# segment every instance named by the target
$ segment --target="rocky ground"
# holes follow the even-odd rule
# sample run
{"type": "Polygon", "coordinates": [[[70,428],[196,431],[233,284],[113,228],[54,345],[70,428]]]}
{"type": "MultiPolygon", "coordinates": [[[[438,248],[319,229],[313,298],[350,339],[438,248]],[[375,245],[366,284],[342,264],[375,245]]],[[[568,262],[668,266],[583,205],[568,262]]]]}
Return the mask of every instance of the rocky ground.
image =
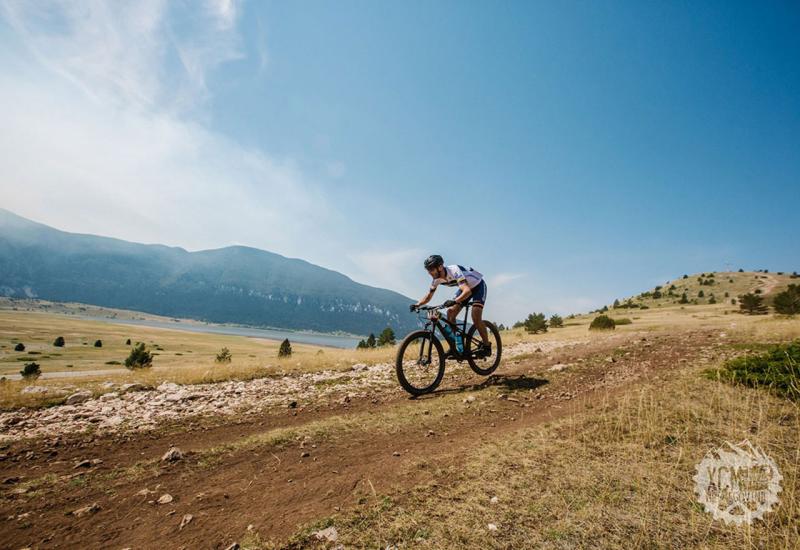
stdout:
{"type": "MultiPolygon", "coordinates": [[[[31,386],[26,390],[68,395],[63,405],[33,411],[27,410],[0,413],[0,442],[89,431],[104,433],[127,431],[148,431],[167,421],[172,422],[196,416],[227,416],[261,412],[278,408],[327,405],[337,399],[363,399],[383,390],[398,388],[393,364],[385,363],[373,365],[355,364],[348,372],[329,370],[319,372],[223,383],[182,385],[166,382],[152,388],[141,384],[115,384],[109,381],[104,385],[108,392],[96,398],[89,391],[79,391],[73,386],[49,387],[31,386]]],[[[549,352],[565,346],[579,345],[586,342],[549,341],[538,343],[520,343],[506,350],[505,357],[509,359],[532,352],[549,352]]],[[[455,371],[464,370],[460,364],[455,371]]]]}
{"type": "Polygon", "coordinates": [[[435,469],[424,465],[458,462],[461,450],[501,433],[553,419],[612,396],[638,382],[666,376],[685,363],[709,364],[731,354],[726,334],[709,330],[680,333],[620,333],[593,340],[529,342],[507,349],[499,371],[487,380],[473,374],[466,366],[449,364],[442,387],[432,395],[411,401],[398,386],[392,364],[354,365],[350,371],[330,371],[237,382],[183,386],[164,384],[157,387],[115,386],[98,398],[74,391],[63,405],[47,409],[0,413],[0,538],[3,547],[227,548],[244,539],[270,541],[278,546],[305,523],[357,505],[362,499],[392,490],[409,490],[421,482],[438,482],[435,469]]]}

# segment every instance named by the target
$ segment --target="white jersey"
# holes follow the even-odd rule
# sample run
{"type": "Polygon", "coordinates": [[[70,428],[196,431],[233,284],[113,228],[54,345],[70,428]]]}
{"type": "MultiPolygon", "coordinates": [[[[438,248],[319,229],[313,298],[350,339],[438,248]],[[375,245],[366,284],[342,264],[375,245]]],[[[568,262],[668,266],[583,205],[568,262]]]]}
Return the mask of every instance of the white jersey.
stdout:
{"type": "Polygon", "coordinates": [[[445,275],[443,278],[437,278],[433,279],[430,290],[433,291],[441,284],[448,286],[457,286],[466,282],[471,290],[480,284],[483,279],[482,274],[470,267],[466,268],[460,265],[450,265],[444,267],[445,275]]]}

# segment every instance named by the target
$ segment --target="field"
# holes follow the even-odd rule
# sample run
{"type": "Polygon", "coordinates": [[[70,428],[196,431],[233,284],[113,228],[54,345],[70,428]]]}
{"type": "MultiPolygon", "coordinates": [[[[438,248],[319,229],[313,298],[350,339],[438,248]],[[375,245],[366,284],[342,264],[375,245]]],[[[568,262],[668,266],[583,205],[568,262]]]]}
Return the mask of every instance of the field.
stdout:
{"type": "Polygon", "coordinates": [[[728,360],[800,338],[800,319],[773,315],[743,316],[729,299],[758,288],[768,299],[792,280],[786,274],[715,273],[715,285],[698,285],[699,273],[667,283],[693,300],[702,289],[707,299],[680,305],[674,297],[633,299],[648,308],[610,309],[608,315],[633,321],[612,331],[588,331],[594,313],[565,318],[566,327],[531,336],[518,329],[503,332],[505,357],[498,372],[487,380],[450,361],[442,388],[430,396],[410,400],[394,380],[392,347],[365,352],[296,345],[291,359],[277,359],[277,344],[248,338],[200,334],[83,321],[50,311],[0,311],[0,368],[4,374],[19,371],[21,355],[33,357],[45,371],[114,371],[90,376],[2,384],[0,427],[1,506],[3,547],[229,548],[234,543],[243,548],[630,548],[797,548],[800,531],[800,411],[797,403],[764,390],[724,384],[708,374],[728,360]],[[783,476],[779,504],[750,526],[726,525],[705,512],[694,494],[695,467],[714,447],[747,439],[772,457],[783,476]],[[125,360],[128,339],[145,342],[159,354],[149,372],[133,373],[107,362],[125,360]],[[223,345],[234,354],[230,365],[215,364],[214,357],[223,345]],[[73,405],[61,405],[69,396],[86,389],[92,394],[73,405]],[[171,462],[161,458],[170,447],[180,447],[183,457],[171,462]],[[17,340],[26,343],[25,355],[11,352],[17,340]],[[61,334],[66,347],[54,348],[51,341],[61,334]],[[709,288],[720,301],[708,305],[709,288]],[[136,382],[143,386],[127,392],[124,385],[136,382]]]}

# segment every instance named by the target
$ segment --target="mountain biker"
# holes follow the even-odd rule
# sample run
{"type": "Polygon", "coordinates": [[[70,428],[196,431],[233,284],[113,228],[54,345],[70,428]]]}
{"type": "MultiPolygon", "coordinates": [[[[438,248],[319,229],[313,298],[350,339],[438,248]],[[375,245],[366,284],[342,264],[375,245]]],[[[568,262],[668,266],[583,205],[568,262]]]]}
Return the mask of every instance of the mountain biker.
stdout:
{"type": "Polygon", "coordinates": [[[424,266],[433,279],[429,292],[418,302],[410,305],[410,310],[413,311],[429,302],[440,284],[447,286],[457,286],[458,288],[454,298],[443,303],[448,309],[447,316],[450,323],[455,323],[457,316],[463,307],[464,303],[470,302],[472,306],[472,319],[482,339],[482,348],[477,351],[478,356],[486,357],[491,355],[491,343],[489,342],[487,329],[482,319],[482,314],[487,292],[487,286],[482,274],[470,267],[466,268],[457,264],[445,266],[442,256],[435,254],[428,257],[424,262],[424,266]]]}

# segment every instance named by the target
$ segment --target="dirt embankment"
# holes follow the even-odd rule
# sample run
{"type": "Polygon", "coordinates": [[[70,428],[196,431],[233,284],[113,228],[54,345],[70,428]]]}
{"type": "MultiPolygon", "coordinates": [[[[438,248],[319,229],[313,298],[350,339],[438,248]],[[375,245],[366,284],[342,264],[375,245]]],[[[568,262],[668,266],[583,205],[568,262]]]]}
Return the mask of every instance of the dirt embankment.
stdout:
{"type": "Polygon", "coordinates": [[[170,387],[85,401],[64,415],[62,430],[52,429],[59,421],[57,411],[24,412],[4,428],[7,439],[1,453],[2,487],[0,538],[4,547],[226,548],[249,533],[279,543],[303,525],[391,491],[402,493],[421,483],[448,483],[437,477],[437,465],[458,463],[465,449],[498,435],[581,410],[586,403],[613,396],[641,380],[663,377],[685,363],[709,362],[723,353],[717,345],[727,340],[717,330],[669,335],[625,333],[585,343],[541,344],[505,361],[496,375],[484,380],[463,368],[448,369],[442,389],[427,397],[411,401],[398,387],[389,366],[358,367],[341,379],[342,373],[316,379],[279,379],[262,388],[253,382],[185,388],[170,387]],[[158,408],[175,412],[139,426],[154,399],[158,408]],[[123,419],[111,426],[87,419],[106,416],[109,405],[123,419]],[[180,446],[185,456],[173,463],[159,460],[171,446],[180,446]],[[197,410],[228,397],[237,406],[197,410]],[[74,418],[86,406],[92,410],[89,418],[74,418]],[[27,431],[39,436],[33,439],[20,438],[27,431]]]}

